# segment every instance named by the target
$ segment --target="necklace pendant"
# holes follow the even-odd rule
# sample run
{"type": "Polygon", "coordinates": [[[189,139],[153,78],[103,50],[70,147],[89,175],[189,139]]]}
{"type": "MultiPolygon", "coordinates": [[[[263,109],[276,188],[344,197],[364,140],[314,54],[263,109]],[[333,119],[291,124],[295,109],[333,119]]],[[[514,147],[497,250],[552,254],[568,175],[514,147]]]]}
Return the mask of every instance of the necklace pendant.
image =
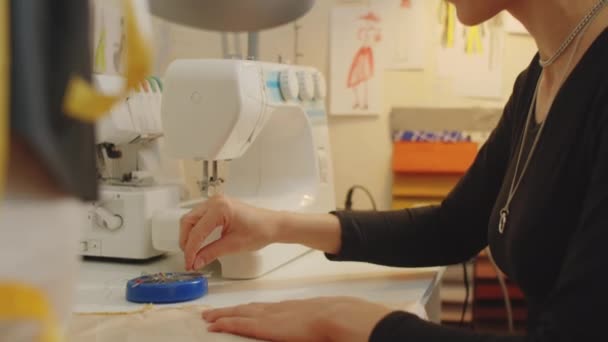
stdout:
{"type": "Polygon", "coordinates": [[[500,216],[499,221],[498,230],[500,234],[503,234],[506,227],[508,217],[509,213],[508,209],[504,208],[500,211],[500,216]]]}

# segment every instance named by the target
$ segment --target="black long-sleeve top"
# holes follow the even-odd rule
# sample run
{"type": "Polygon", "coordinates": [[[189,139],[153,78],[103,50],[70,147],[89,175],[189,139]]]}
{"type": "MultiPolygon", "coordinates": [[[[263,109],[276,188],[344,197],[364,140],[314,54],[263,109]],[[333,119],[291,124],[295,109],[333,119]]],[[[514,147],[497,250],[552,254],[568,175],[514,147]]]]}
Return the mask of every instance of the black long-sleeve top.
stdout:
{"type": "MultiPolygon", "coordinates": [[[[342,228],[342,246],[339,254],[327,256],[333,260],[354,260],[394,266],[415,267],[446,265],[462,262],[476,255],[488,245],[499,267],[520,286],[528,301],[530,321],[527,336],[507,336],[489,335],[435,325],[404,312],[393,312],[378,323],[371,335],[371,341],[440,341],[461,342],[484,341],[535,341],[539,342],[580,341],[607,341],[606,326],[608,322],[608,131],[608,30],[606,30],[587,51],[558,94],[546,119],[545,126],[533,156],[510,206],[510,212],[504,235],[498,232],[499,215],[506,202],[521,142],[525,124],[535,87],[541,73],[537,55],[530,65],[517,79],[513,93],[505,108],[503,116],[465,175],[439,206],[382,212],[337,212],[342,228]]],[[[528,155],[530,143],[526,143],[522,160],[528,155]]]]}

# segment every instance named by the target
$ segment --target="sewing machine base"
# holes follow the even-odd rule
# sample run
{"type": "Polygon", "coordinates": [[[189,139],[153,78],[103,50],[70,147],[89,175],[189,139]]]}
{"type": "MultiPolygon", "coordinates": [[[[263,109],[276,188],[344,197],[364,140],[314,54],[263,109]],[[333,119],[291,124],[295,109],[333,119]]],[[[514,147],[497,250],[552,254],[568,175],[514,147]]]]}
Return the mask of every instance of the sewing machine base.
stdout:
{"type": "Polygon", "coordinates": [[[228,279],[251,279],[260,277],[294,260],[310,251],[308,247],[299,245],[285,244],[272,244],[258,251],[243,253],[236,255],[223,257],[219,259],[222,272],[222,277],[228,279]]]}
{"type": "Polygon", "coordinates": [[[152,244],[150,221],[152,216],[158,211],[177,206],[179,202],[179,190],[177,186],[160,186],[138,187],[112,186],[101,186],[100,200],[91,206],[88,216],[88,225],[83,227],[80,245],[80,254],[84,256],[139,260],[148,259],[164,254],[164,252],[155,249],[152,244]],[[117,217],[121,223],[119,227],[108,227],[101,223],[96,211],[96,207],[101,207],[117,217]]]}

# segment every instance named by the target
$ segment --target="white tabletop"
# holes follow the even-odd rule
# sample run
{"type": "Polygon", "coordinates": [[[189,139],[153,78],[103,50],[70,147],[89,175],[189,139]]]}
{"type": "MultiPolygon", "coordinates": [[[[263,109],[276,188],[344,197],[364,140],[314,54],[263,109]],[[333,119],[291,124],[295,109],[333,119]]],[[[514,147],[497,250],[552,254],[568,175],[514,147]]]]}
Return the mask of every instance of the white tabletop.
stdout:
{"type": "MultiPolygon", "coordinates": [[[[387,304],[397,309],[415,310],[417,314],[424,316],[423,308],[432,290],[436,286],[442,270],[441,268],[426,268],[412,269],[394,268],[354,262],[332,262],[326,259],[322,253],[313,251],[257,279],[251,280],[228,280],[217,277],[219,264],[212,264],[203,271],[209,273],[209,293],[196,301],[188,303],[220,307],[252,302],[268,302],[324,296],[354,296],[387,304]]],[[[136,264],[130,264],[102,261],[83,261],[77,291],[75,312],[112,312],[138,310],[142,305],[125,301],[126,280],[148,273],[179,271],[183,270],[183,255],[175,254],[151,262],[136,264]]]]}

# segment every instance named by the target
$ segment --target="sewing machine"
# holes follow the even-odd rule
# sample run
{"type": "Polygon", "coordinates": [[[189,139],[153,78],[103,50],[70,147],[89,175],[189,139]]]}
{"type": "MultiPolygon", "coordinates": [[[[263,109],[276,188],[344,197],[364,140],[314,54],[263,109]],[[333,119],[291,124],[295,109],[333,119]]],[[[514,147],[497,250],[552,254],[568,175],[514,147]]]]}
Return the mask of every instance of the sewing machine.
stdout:
{"type": "MultiPolygon", "coordinates": [[[[335,209],[332,170],[324,99],[326,90],[323,75],[314,68],[240,60],[193,60],[175,60],[166,71],[162,96],[162,125],[143,125],[127,130],[119,117],[131,116],[131,122],[147,113],[155,115],[154,109],[144,110],[142,115],[135,115],[127,110],[115,110],[101,125],[99,140],[101,192],[101,200],[92,207],[89,226],[84,229],[82,254],[117,258],[145,259],[167,252],[178,252],[179,218],[197,204],[216,193],[222,193],[259,207],[300,212],[327,212],[335,209]],[[173,178],[167,176],[162,167],[175,162],[167,157],[202,160],[201,178],[199,182],[202,198],[180,203],[179,167],[173,167],[173,178]],[[120,164],[119,171],[108,169],[108,164],[116,164],[120,164]]],[[[252,278],[262,275],[308,251],[304,246],[275,244],[258,251],[220,258],[223,278],[252,278]]],[[[219,237],[221,230],[219,226],[204,244],[210,243],[219,237]]]]}
{"type": "MultiPolygon", "coordinates": [[[[183,194],[181,163],[168,157],[164,150],[163,135],[160,114],[161,88],[160,80],[151,78],[146,85],[142,84],[139,90],[117,105],[96,125],[96,143],[98,180],[100,187],[99,200],[90,206],[87,226],[83,227],[81,234],[80,251],[84,256],[129,259],[147,259],[163,254],[152,246],[150,224],[150,220],[153,214],[161,210],[177,207],[183,194]]],[[[104,75],[94,75],[94,82],[99,89],[109,93],[119,88],[124,80],[120,76],[104,75]]]]}

